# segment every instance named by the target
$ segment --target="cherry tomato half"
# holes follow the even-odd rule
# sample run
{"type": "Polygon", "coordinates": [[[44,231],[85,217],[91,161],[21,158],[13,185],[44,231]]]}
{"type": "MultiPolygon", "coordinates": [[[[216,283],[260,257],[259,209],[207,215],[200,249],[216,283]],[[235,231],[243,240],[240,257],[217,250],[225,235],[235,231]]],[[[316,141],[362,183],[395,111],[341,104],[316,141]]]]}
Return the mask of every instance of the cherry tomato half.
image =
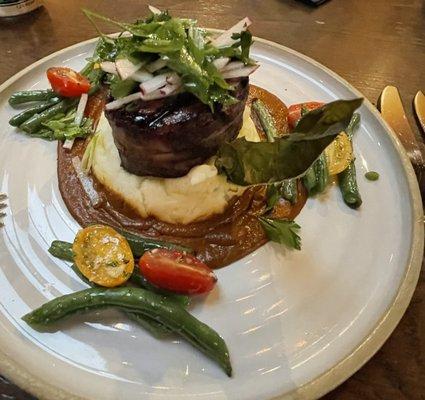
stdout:
{"type": "Polygon", "coordinates": [[[301,113],[303,109],[310,111],[320,107],[324,105],[324,103],[318,102],[304,102],[306,103],[302,103],[291,105],[288,109],[288,124],[290,129],[293,130],[301,118],[301,113]]]}
{"type": "Polygon", "coordinates": [[[142,275],[149,281],[160,288],[183,294],[199,294],[211,291],[215,284],[217,279],[213,271],[206,265],[195,257],[189,254],[174,250],[162,249],[154,249],[143,254],[139,261],[139,265],[142,275]]]}
{"type": "Polygon", "coordinates": [[[121,285],[128,280],[132,273],[134,268],[134,260],[132,252],[127,240],[112,228],[107,226],[99,225],[92,225],[79,231],[76,236],[73,245],[74,259],[75,263],[79,270],[89,281],[105,287],[113,287],[121,285]]]}
{"type": "Polygon", "coordinates": [[[52,67],[47,70],[47,76],[53,90],[60,95],[66,97],[77,97],[84,93],[87,93],[90,89],[90,83],[88,79],[82,75],[73,70],[69,68],[63,67],[52,67]]]}

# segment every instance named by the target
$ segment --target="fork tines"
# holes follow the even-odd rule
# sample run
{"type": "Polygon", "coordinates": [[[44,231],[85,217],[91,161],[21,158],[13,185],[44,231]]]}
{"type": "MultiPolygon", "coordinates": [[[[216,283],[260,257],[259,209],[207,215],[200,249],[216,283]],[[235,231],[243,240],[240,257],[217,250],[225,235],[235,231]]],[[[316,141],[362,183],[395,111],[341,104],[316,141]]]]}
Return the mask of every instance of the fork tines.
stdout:
{"type": "MultiPolygon", "coordinates": [[[[4,202],[3,201],[7,199],[7,195],[2,193],[0,193],[0,211],[6,208],[7,206],[8,205],[4,202]]],[[[4,212],[0,212],[0,224],[0,228],[4,226],[4,224],[1,220],[6,216],[6,213],[4,212]]]]}

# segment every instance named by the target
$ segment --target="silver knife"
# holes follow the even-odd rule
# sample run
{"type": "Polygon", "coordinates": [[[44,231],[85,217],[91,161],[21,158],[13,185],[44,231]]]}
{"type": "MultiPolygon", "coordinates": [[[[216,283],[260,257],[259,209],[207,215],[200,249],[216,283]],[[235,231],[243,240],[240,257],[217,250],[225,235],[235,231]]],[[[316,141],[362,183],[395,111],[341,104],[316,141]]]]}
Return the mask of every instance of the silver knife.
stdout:
{"type": "Polygon", "coordinates": [[[425,133],[425,95],[421,92],[423,91],[418,91],[414,99],[414,106],[417,117],[420,124],[424,133],[425,133]]]}
{"type": "MultiPolygon", "coordinates": [[[[407,119],[402,103],[398,89],[393,86],[386,86],[381,94],[378,104],[381,114],[384,119],[390,126],[399,138],[405,149],[415,170],[422,195],[423,202],[425,200],[425,146],[423,142],[418,140],[415,136],[407,119]]],[[[422,107],[424,98],[419,95],[418,100],[418,106],[421,110],[419,120],[425,122],[425,109],[422,107]]],[[[425,127],[425,124],[421,126],[425,127]]],[[[416,102],[415,107],[416,110],[416,102]]]]}

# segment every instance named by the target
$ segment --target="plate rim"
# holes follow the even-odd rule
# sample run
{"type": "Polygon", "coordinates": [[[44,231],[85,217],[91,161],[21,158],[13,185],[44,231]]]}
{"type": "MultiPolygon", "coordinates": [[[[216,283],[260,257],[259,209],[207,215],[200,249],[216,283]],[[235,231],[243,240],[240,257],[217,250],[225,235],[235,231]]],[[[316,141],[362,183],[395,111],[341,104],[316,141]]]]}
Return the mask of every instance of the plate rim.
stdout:
{"type": "MultiPolygon", "coordinates": [[[[365,98],[363,103],[379,122],[389,136],[402,164],[403,169],[407,179],[412,208],[412,241],[407,268],[395,297],[385,312],[372,330],[364,337],[356,348],[335,365],[311,381],[288,393],[273,397],[272,400],[304,399],[315,399],[321,397],[335,388],[355,373],[369,360],[374,356],[392,333],[400,321],[409,305],[418,281],[423,258],[424,246],[424,218],[421,195],[415,173],[405,150],[395,133],[384,120],[379,112],[363,94],[343,78],[324,65],[301,53],[278,43],[254,36],[254,41],[270,46],[291,54],[320,69],[353,92],[356,96],[365,98]]],[[[13,360],[4,352],[0,350],[0,371],[5,377],[24,390],[42,399],[69,400],[83,400],[84,398],[77,396],[38,378],[34,377],[26,368],[13,360]]],[[[0,95],[10,86],[36,67],[61,54],[79,47],[95,42],[100,37],[95,37],[74,44],[56,51],[29,65],[15,74],[0,85],[0,95]]],[[[211,32],[219,33],[224,30],[207,28],[211,32]]]]}

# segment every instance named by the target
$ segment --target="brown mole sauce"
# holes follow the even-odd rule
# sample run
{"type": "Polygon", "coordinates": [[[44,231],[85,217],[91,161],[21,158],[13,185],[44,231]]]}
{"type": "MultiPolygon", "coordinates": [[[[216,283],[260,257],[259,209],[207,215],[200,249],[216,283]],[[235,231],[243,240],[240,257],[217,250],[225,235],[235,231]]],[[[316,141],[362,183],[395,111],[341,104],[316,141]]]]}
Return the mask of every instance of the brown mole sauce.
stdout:
{"type": "MultiPolygon", "coordinates": [[[[206,220],[185,225],[169,224],[153,218],[143,218],[119,196],[109,191],[93,176],[94,187],[102,200],[95,208],[91,203],[79,180],[72,164],[72,158],[76,156],[82,157],[86,146],[86,140],[76,140],[72,150],[64,149],[61,142],[58,146],[58,174],[59,188],[67,208],[80,225],[84,227],[93,223],[100,223],[120,228],[149,237],[185,245],[194,249],[196,255],[212,268],[223,267],[245,256],[267,242],[267,238],[256,216],[263,214],[266,205],[265,190],[263,186],[249,188],[239,197],[234,197],[222,214],[214,215],[206,220]]],[[[287,108],[281,100],[264,89],[251,85],[247,105],[255,98],[260,98],[270,110],[281,132],[287,132],[287,108]]],[[[306,191],[300,182],[298,188],[298,202],[293,205],[286,201],[280,201],[278,210],[274,210],[274,215],[284,218],[293,219],[298,215],[306,201],[306,191]]],[[[85,114],[98,121],[103,108],[106,95],[105,91],[101,91],[90,99],[85,114]]]]}

